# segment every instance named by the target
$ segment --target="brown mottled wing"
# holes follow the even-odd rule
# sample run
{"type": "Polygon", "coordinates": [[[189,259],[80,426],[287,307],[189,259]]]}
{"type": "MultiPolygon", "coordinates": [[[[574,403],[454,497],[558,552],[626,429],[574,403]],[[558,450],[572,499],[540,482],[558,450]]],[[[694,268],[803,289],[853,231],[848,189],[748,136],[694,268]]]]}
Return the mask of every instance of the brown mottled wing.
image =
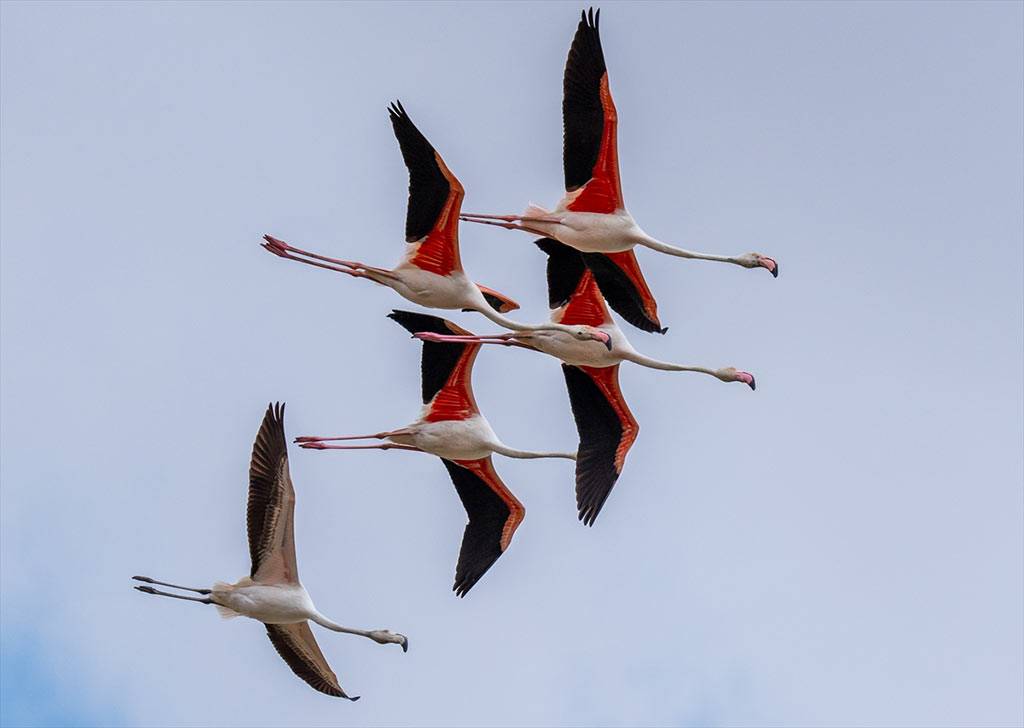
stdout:
{"type": "Polygon", "coordinates": [[[450,461],[442,458],[469,518],[463,537],[458,560],[453,589],[460,598],[467,593],[508,547],[515,531],[525,516],[525,508],[506,487],[495,471],[490,456],[475,460],[450,461]]]}
{"type": "Polygon", "coordinates": [[[298,583],[294,538],[294,513],[295,495],[289,472],[283,419],[284,404],[269,405],[253,447],[250,468],[250,479],[247,512],[247,527],[251,561],[251,578],[258,583],[298,583]]]}
{"type": "Polygon", "coordinates": [[[339,685],[336,675],[330,667],[321,651],[307,622],[290,624],[265,624],[267,633],[276,650],[296,675],[318,691],[332,696],[345,698],[351,700],[358,700],[358,696],[350,698],[339,685]]]}
{"type": "Polygon", "coordinates": [[[562,364],[572,409],[580,438],[576,468],[576,493],[579,518],[585,525],[592,525],[600,512],[623,468],[626,456],[638,434],[639,426],[629,409],[619,388],[618,377],[619,365],[603,368],[581,367],[562,364]]]}

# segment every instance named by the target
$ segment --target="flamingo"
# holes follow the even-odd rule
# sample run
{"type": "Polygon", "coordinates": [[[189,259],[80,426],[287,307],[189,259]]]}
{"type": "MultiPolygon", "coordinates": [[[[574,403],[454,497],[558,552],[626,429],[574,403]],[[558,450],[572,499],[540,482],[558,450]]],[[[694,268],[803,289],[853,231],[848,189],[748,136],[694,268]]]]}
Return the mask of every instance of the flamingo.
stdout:
{"type": "Polygon", "coordinates": [[[625,208],[618,166],[617,139],[617,112],[612,98],[599,32],[599,14],[592,10],[583,12],[570,49],[564,74],[563,117],[564,135],[563,160],[566,195],[551,212],[532,203],[522,215],[498,215],[462,213],[462,220],[528,232],[554,238],[582,252],[609,304],[627,321],[645,331],[665,333],[658,316],[656,303],[644,279],[633,251],[637,245],[673,256],[730,263],[746,268],[765,268],[776,278],[780,268],[775,260],[760,253],[726,256],[689,251],[657,240],[642,230],[625,208]]]}
{"type": "MultiPolygon", "coordinates": [[[[502,443],[479,410],[472,389],[472,369],[481,344],[460,342],[454,343],[425,342],[422,350],[421,377],[423,410],[416,422],[399,429],[372,434],[334,437],[297,437],[296,441],[302,448],[323,450],[394,449],[429,453],[441,457],[469,518],[462,540],[453,589],[462,598],[504,552],[525,515],[525,509],[498,476],[492,462],[492,453],[523,459],[552,458],[576,459],[576,454],[565,452],[541,452],[513,449],[502,443]],[[357,445],[337,445],[330,442],[373,439],[385,441],[379,444],[357,445]]],[[[442,318],[425,314],[396,310],[387,316],[411,333],[424,332],[456,336],[470,336],[469,332],[442,318]]]]}
{"type": "Polygon", "coordinates": [[[660,370],[697,372],[712,376],[724,382],[741,382],[755,390],[756,382],[752,374],[729,367],[717,369],[658,361],[636,352],[611,317],[593,276],[579,252],[548,237],[535,242],[548,256],[547,273],[549,302],[552,320],[571,327],[582,327],[591,333],[591,341],[582,341],[561,331],[527,330],[497,335],[474,336],[452,335],[430,331],[416,332],[416,337],[428,342],[492,344],[523,347],[548,354],[561,360],[572,409],[580,438],[576,468],[576,490],[579,519],[586,525],[592,525],[622,471],[627,453],[637,437],[639,426],[624,399],[619,386],[618,375],[620,362],[627,361],[660,370]]]}
{"type": "Polygon", "coordinates": [[[369,280],[389,287],[411,302],[430,308],[478,311],[496,323],[514,330],[522,325],[502,314],[519,308],[518,304],[503,294],[471,281],[463,270],[460,257],[458,234],[459,214],[465,189],[429,142],[413,123],[400,102],[389,105],[389,114],[410,178],[406,222],[406,252],[398,266],[389,270],[357,262],[327,257],[294,247],[270,235],[265,235],[262,247],[279,257],[369,280]]]}
{"type": "Polygon", "coordinates": [[[197,593],[204,596],[192,597],[158,590],[150,586],[135,586],[136,590],[149,594],[214,605],[224,618],[245,616],[264,623],[272,644],[294,673],[320,693],[356,701],[360,696],[349,697],[343,690],[318,645],[308,623],[312,621],[332,631],[363,636],[381,644],[398,644],[407,652],[408,638],[387,630],[359,630],[338,625],[317,611],[308,593],[298,580],[294,538],[294,517],[295,495],[289,471],[283,419],[284,404],[269,405],[253,447],[250,466],[247,512],[247,527],[251,564],[250,574],[233,584],[215,583],[212,588],[191,588],[160,581],[144,576],[132,576],[137,581],[197,593]]]}

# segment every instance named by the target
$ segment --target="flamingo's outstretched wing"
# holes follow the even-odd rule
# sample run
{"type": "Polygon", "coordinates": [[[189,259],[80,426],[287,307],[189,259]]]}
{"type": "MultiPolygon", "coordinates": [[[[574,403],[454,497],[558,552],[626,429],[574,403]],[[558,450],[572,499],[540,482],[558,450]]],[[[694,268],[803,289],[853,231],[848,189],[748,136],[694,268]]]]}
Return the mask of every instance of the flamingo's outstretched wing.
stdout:
{"type": "Polygon", "coordinates": [[[296,675],[318,691],[332,696],[345,698],[354,701],[360,698],[348,696],[340,686],[336,676],[321,651],[307,622],[288,624],[265,624],[267,633],[276,650],[296,675]]]}
{"type": "Polygon", "coordinates": [[[657,310],[657,304],[645,280],[633,251],[628,251],[608,254],[596,253],[581,253],[585,263],[592,272],[602,293],[610,306],[629,323],[644,331],[663,334],[667,332],[667,327],[662,327],[657,310]]]}
{"type": "Polygon", "coordinates": [[[286,441],[284,431],[284,403],[269,405],[254,444],[251,456],[247,510],[247,528],[251,562],[251,577],[255,582],[280,584],[284,583],[299,584],[294,541],[294,517],[295,495],[289,471],[286,441]]]}
{"type": "Polygon", "coordinates": [[[407,253],[407,260],[418,268],[446,276],[455,270],[461,270],[458,236],[459,213],[464,195],[464,188],[430,143],[412,122],[400,102],[396,102],[389,107],[389,114],[410,178],[406,225],[406,240],[412,247],[407,253]]]}
{"type": "Polygon", "coordinates": [[[464,596],[502,554],[508,547],[515,531],[525,516],[525,509],[499,478],[489,456],[483,459],[451,461],[442,458],[469,518],[462,540],[453,589],[459,597],[464,596]]]}
{"type": "Polygon", "coordinates": [[[617,115],[608,84],[608,76],[598,29],[600,12],[591,11],[583,13],[570,49],[563,78],[563,160],[566,190],[572,198],[567,207],[571,210],[581,212],[610,213],[623,208],[617,156],[617,115]]]}
{"type": "Polygon", "coordinates": [[[576,493],[579,518],[585,525],[592,525],[600,512],[623,468],[626,456],[638,434],[639,426],[629,409],[619,388],[618,377],[619,365],[603,368],[580,367],[562,364],[570,400],[580,439],[576,468],[576,493]]]}
{"type": "MultiPolygon", "coordinates": [[[[567,209],[578,212],[611,213],[624,208],[619,173],[617,151],[617,114],[610,90],[599,30],[600,11],[583,12],[571,46],[564,74],[563,107],[564,142],[563,155],[566,188],[568,195],[567,209]]],[[[657,312],[657,304],[645,281],[632,251],[613,254],[590,253],[583,255],[610,306],[631,324],[645,331],[664,333],[657,312]]]]}
{"type": "MultiPolygon", "coordinates": [[[[464,188],[433,147],[413,123],[399,101],[389,106],[389,114],[410,178],[406,225],[406,241],[410,244],[404,261],[423,270],[443,276],[462,270],[458,237],[459,215],[464,194],[464,188]]],[[[512,299],[495,290],[476,284],[489,306],[502,313],[518,309],[519,305],[512,299]]]]}
{"type": "Polygon", "coordinates": [[[552,238],[543,238],[534,242],[548,255],[547,273],[549,306],[555,310],[581,299],[586,299],[590,311],[578,320],[573,314],[566,320],[566,312],[559,312],[555,320],[567,324],[583,324],[598,325],[608,317],[604,305],[604,300],[628,322],[645,330],[664,333],[657,316],[657,306],[643,278],[632,252],[608,255],[597,253],[582,253],[552,238]]]}
{"type": "Polygon", "coordinates": [[[554,310],[566,305],[580,286],[580,282],[586,272],[586,266],[579,251],[552,238],[541,238],[534,242],[548,257],[546,270],[549,304],[549,308],[554,310]]]}
{"type": "MultiPolygon", "coordinates": [[[[456,343],[423,342],[421,370],[422,398],[427,408],[426,421],[435,421],[467,419],[479,413],[472,388],[472,367],[481,345],[473,343],[462,344],[456,343]]],[[[471,335],[471,333],[449,321],[436,316],[399,310],[395,310],[387,316],[398,323],[411,333],[430,332],[448,335],[471,335]]]]}

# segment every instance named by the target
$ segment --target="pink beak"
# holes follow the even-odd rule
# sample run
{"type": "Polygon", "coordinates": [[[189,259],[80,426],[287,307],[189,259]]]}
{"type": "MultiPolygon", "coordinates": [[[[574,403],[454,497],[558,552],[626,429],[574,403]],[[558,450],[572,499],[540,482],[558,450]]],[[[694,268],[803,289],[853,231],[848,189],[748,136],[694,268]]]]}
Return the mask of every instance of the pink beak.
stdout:
{"type": "Polygon", "coordinates": [[[738,371],[736,375],[736,381],[738,381],[747,384],[752,390],[756,390],[756,384],[755,379],[753,375],[749,373],[741,371],[738,371]]]}
{"type": "Polygon", "coordinates": [[[759,265],[766,268],[777,279],[779,272],[779,266],[775,260],[767,257],[759,257],[759,265]]]}

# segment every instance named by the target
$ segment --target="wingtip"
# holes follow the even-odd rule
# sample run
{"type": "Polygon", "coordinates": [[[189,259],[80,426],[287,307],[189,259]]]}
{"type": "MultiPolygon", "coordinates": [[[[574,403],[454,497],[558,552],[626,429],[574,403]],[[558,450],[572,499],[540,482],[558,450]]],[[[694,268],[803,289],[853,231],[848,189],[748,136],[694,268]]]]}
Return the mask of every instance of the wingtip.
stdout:
{"type": "Polygon", "coordinates": [[[267,408],[265,416],[276,422],[283,422],[285,407],[285,403],[281,402],[269,402],[267,408]]]}
{"type": "Polygon", "coordinates": [[[407,115],[399,99],[396,99],[389,103],[387,109],[388,107],[389,116],[394,120],[400,119],[407,116],[407,115]]]}
{"type": "Polygon", "coordinates": [[[387,314],[386,317],[404,326],[403,321],[408,320],[409,317],[416,315],[412,312],[398,309],[393,309],[391,313],[387,314]]]}

